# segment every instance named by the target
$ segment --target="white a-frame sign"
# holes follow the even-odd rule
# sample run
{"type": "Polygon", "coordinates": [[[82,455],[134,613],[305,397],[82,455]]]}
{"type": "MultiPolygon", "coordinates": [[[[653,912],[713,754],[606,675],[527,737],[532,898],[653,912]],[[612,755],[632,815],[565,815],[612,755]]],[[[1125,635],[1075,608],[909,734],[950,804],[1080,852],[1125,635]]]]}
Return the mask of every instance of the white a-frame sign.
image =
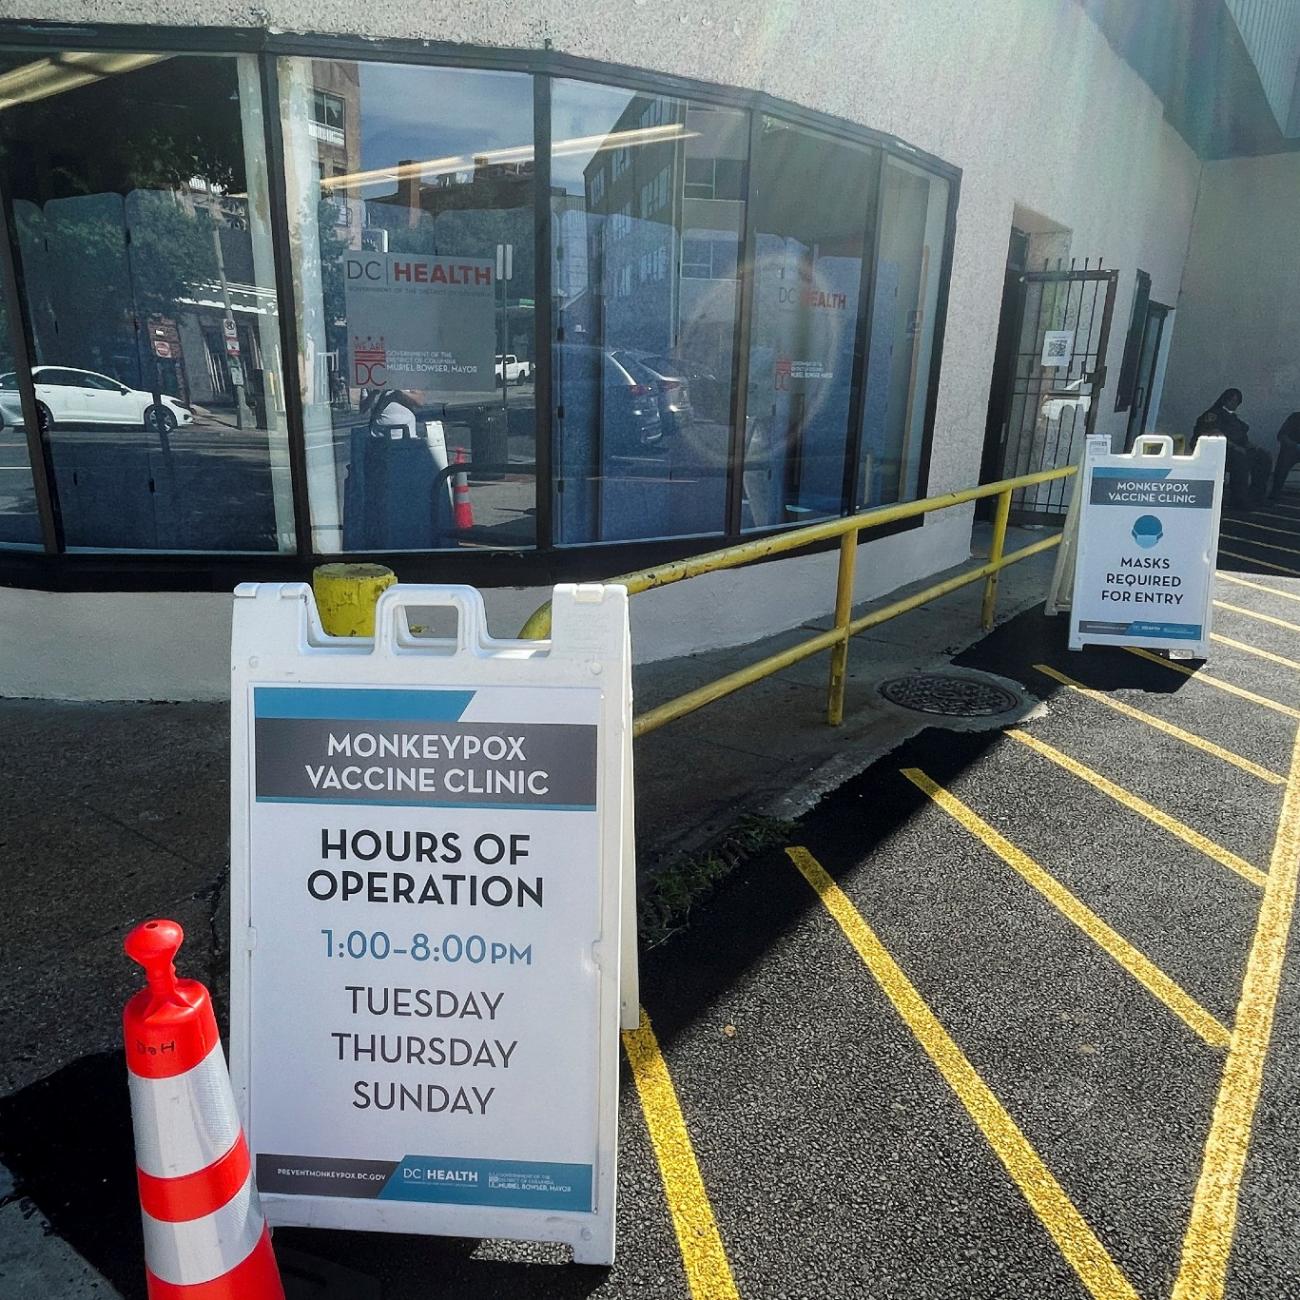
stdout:
{"type": "Polygon", "coordinates": [[[1174,455],[1171,439],[1162,435],[1142,436],[1131,454],[1112,454],[1107,436],[1089,436],[1076,494],[1079,501],[1077,552],[1070,616],[1070,649],[1090,644],[1132,646],[1169,650],[1200,659],[1208,656],[1225,462],[1225,440],[1219,437],[1201,437],[1191,455],[1174,455]]]}
{"type": "Polygon", "coordinates": [[[306,584],[247,584],[235,593],[232,665],[232,1069],[267,1219],[270,1223],[569,1242],[579,1262],[611,1264],[614,1253],[620,960],[631,1008],[636,1007],[634,927],[622,934],[631,887],[630,671],[626,589],[615,585],[556,587],[551,642],[496,641],[488,636],[481,596],[470,587],[395,585],[378,602],[374,640],[326,637],[306,584]],[[456,636],[436,639],[416,630],[452,616],[456,636]]]}

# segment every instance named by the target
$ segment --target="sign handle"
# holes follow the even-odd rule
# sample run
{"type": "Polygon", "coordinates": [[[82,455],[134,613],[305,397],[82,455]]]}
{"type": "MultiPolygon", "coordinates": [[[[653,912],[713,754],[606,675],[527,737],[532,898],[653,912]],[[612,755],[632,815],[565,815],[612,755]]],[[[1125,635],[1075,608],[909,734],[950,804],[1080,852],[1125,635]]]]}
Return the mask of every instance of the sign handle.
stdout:
{"type": "Polygon", "coordinates": [[[474,653],[486,647],[488,640],[486,615],[480,593],[474,588],[461,585],[436,585],[400,584],[384,591],[376,603],[375,612],[376,654],[392,656],[403,653],[422,652],[446,653],[447,640],[422,638],[414,641],[406,632],[403,611],[409,608],[450,608],[456,611],[457,623],[454,654],[474,653]]]}
{"type": "Polygon", "coordinates": [[[1140,455],[1157,456],[1170,456],[1174,455],[1173,439],[1168,435],[1160,434],[1151,434],[1140,437],[1137,449],[1140,455]]]}

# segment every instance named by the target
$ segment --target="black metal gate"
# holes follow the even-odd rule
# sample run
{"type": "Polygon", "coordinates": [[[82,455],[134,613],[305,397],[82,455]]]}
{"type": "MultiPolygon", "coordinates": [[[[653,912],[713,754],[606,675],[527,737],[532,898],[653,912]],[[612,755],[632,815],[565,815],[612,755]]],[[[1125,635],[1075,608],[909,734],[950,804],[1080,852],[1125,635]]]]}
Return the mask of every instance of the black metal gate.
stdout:
{"type": "MultiPolygon", "coordinates": [[[[985,478],[992,481],[1075,463],[1094,424],[1106,375],[1105,362],[1118,271],[1087,268],[1008,273],[985,454],[985,478]]],[[[1058,480],[1015,493],[1010,520],[1016,523],[1060,523],[1069,499],[1069,480],[1058,480]]]]}

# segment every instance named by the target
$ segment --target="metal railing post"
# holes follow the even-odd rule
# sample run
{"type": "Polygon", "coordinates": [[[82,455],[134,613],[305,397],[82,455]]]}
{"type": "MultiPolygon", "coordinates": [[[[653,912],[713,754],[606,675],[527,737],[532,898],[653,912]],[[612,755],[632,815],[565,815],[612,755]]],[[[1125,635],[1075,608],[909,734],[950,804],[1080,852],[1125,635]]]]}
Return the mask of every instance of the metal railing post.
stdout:
{"type": "Polygon", "coordinates": [[[856,556],[858,545],[858,529],[852,529],[841,536],[835,608],[835,628],[840,638],[832,647],[828,689],[827,714],[828,726],[842,726],[849,645],[849,627],[852,611],[856,556]]]}
{"type": "MultiPolygon", "coordinates": [[[[998,495],[989,558],[990,565],[1000,566],[1003,557],[1011,503],[1012,489],[1006,489],[998,495]]],[[[981,610],[981,626],[985,632],[993,628],[1000,572],[1000,568],[994,568],[985,581],[981,610]]]]}

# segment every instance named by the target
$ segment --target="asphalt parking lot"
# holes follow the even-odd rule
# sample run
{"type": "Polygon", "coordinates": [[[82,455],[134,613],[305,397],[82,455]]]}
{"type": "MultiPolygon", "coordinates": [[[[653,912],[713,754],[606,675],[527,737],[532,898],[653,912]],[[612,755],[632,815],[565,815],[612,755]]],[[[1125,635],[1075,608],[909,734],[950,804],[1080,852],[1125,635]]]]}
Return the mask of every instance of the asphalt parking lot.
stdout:
{"type": "MultiPolygon", "coordinates": [[[[1300,981],[1291,933],[1300,845],[1300,504],[1225,521],[1212,660],[1205,666],[1117,650],[1066,651],[1064,622],[1026,612],[957,658],[954,668],[1021,687],[1013,722],[970,731],[937,722],[850,781],[729,877],[684,930],[643,958],[643,1028],[627,1036],[621,1101],[619,1259],[612,1271],[574,1267],[545,1247],[281,1230],[276,1245],[358,1271],[390,1297],[602,1297],[709,1300],[844,1297],[1120,1297],[1257,1300],[1300,1297],[1300,981]]],[[[143,1295],[124,1082],[116,1052],[84,1057],[0,1102],[0,1143],[26,1205],[103,1278],[105,1290],[68,1289],[66,1295],[143,1295]]]]}

